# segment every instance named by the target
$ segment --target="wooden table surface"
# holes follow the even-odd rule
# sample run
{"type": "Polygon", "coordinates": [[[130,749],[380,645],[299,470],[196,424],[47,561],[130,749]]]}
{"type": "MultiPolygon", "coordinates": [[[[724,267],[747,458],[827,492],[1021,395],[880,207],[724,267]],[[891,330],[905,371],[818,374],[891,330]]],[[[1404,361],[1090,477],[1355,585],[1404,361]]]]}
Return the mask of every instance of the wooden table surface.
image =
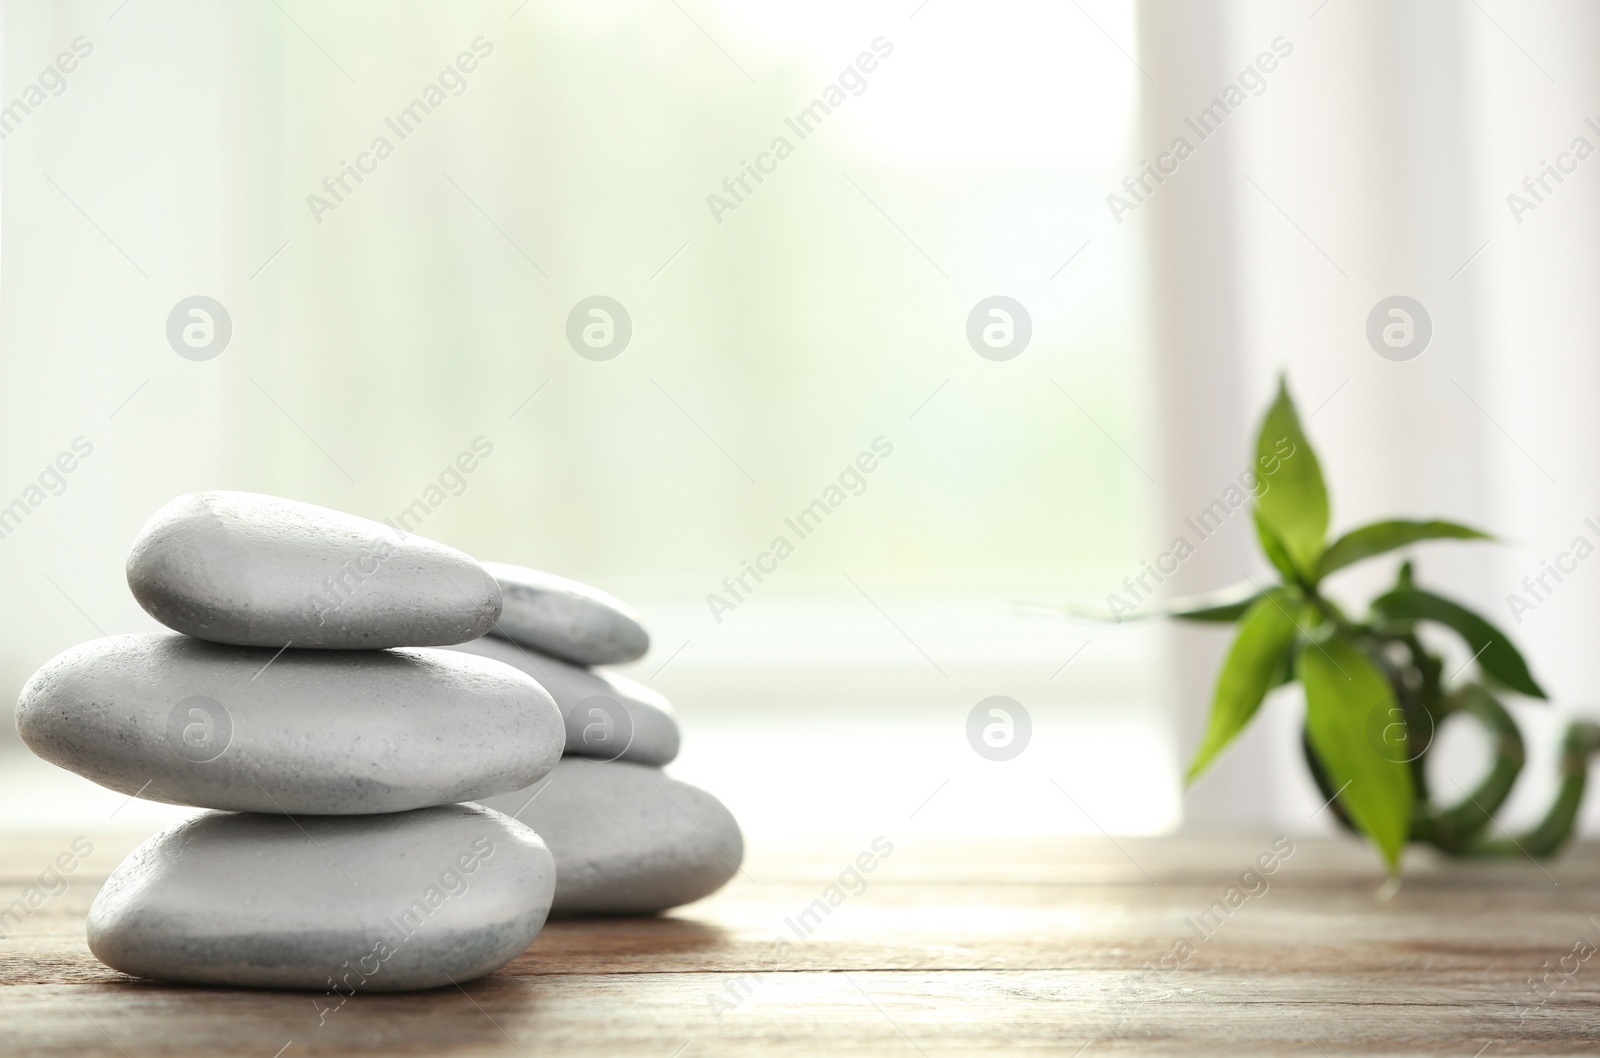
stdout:
{"type": "MultiPolygon", "coordinates": [[[[1458,864],[1414,855],[1403,890],[1383,902],[1371,854],[1350,842],[1299,839],[1274,875],[1239,878],[1272,845],[1271,838],[1065,839],[898,844],[861,886],[828,890],[872,836],[754,851],[739,878],[713,898],[658,919],[552,922],[527,952],[493,976],[452,989],[407,995],[358,995],[335,1010],[323,995],[167,986],[126,978],[97,963],[85,946],[82,924],[93,893],[134,841],[102,834],[69,885],[0,942],[0,1055],[108,1055],[632,1055],[673,1058],[728,1054],[1228,1054],[1479,1054],[1600,1054],[1600,960],[1587,958],[1600,949],[1600,846],[1584,846],[1553,863],[1458,864]],[[804,940],[789,926],[814,900],[838,904],[804,940]],[[1215,927],[1194,925],[1212,905],[1215,927]]],[[[0,838],[0,905],[17,899],[73,834],[0,838]]]]}

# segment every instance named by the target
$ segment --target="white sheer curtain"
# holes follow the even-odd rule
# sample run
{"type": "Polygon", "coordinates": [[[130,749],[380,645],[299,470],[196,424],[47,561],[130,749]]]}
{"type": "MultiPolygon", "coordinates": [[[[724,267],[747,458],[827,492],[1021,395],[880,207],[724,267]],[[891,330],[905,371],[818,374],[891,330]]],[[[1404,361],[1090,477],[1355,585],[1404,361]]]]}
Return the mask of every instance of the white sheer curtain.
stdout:
{"type": "MultiPolygon", "coordinates": [[[[1278,371],[1285,369],[1324,465],[1334,500],[1335,530],[1385,515],[1443,516],[1482,526],[1506,538],[1500,547],[1437,545],[1419,551],[1419,576],[1478,607],[1519,642],[1554,699],[1554,709],[1524,708],[1531,757],[1510,815],[1526,820],[1543,810],[1553,786],[1556,716],[1595,700],[1594,616],[1600,597],[1600,562],[1579,569],[1518,624],[1506,603],[1522,577],[1590,531],[1582,518],[1598,511],[1594,401],[1600,390],[1594,354],[1598,162],[1568,177],[1518,224],[1505,197],[1580,135],[1600,149],[1600,138],[1582,119],[1595,111],[1600,11],[1575,4],[1393,4],[1372,0],[1311,0],[1291,6],[1214,0],[1196,5],[1142,4],[1139,59],[1146,72],[1143,144],[1152,152],[1193,131],[1186,123],[1234,84],[1245,84],[1244,99],[1140,209],[1151,251],[1164,447],[1164,520],[1174,526],[1209,502],[1245,464],[1248,441],[1278,371]],[[1422,355],[1400,363],[1378,356],[1364,335],[1369,311],[1392,294],[1417,298],[1432,318],[1433,336],[1422,355]],[[1259,78],[1240,75],[1276,43],[1293,47],[1259,78]]],[[[1299,757],[1299,703],[1290,692],[1264,710],[1262,722],[1185,799],[1190,826],[1325,827],[1299,757]]],[[[1179,628],[1170,634],[1172,695],[1185,748],[1197,742],[1224,634],[1179,628]]],[[[1197,591],[1262,574],[1248,521],[1241,517],[1201,548],[1170,586],[1197,591]]],[[[1473,731],[1447,731],[1439,793],[1473,773],[1483,750],[1473,731]]],[[[1387,573],[1356,573],[1343,587],[1362,600],[1387,573]]]]}
{"type": "MultiPolygon", "coordinates": [[[[154,627],[128,594],[122,568],[132,535],[171,496],[207,487],[260,490],[384,519],[416,502],[475,438],[494,444],[493,456],[429,516],[424,533],[474,554],[539,566],[597,584],[640,606],[657,648],[634,672],[674,701],[686,721],[679,775],[719,791],[754,830],[821,828],[880,809],[930,833],[1157,831],[1176,823],[1175,761],[1165,717],[1155,707],[1154,639],[1085,631],[1017,602],[1091,595],[1138,562],[1149,505],[1140,241],[1129,228],[1108,239],[1101,195],[1116,179],[1136,108],[1132,0],[915,5],[696,3],[365,5],[302,2],[199,6],[53,0],[8,11],[14,96],[80,35],[94,51],[5,144],[8,212],[0,351],[0,509],[81,433],[94,457],[0,549],[0,683],[15,689],[56,652],[96,635],[154,627]],[[881,37],[894,55],[733,214],[712,213],[706,200],[881,37]],[[895,455],[731,615],[706,603],[880,435],[895,455]],[[964,330],[975,303],[999,293],[1027,305],[1033,325],[1027,353],[1004,363],[978,353],[964,330]],[[203,363],[180,355],[162,329],[176,302],[198,294],[219,300],[234,324],[227,350],[203,363]],[[623,302],[634,324],[625,356],[593,362],[570,345],[565,328],[575,304],[597,294],[623,302]],[[975,705],[1003,694],[1031,712],[1032,746],[1004,768],[974,750],[966,728],[975,705]],[[470,47],[480,62],[402,143],[389,123],[470,47]],[[324,207],[347,164],[367,175],[324,207]]],[[[84,809],[30,784],[38,773],[0,761],[0,802],[84,809]]]]}

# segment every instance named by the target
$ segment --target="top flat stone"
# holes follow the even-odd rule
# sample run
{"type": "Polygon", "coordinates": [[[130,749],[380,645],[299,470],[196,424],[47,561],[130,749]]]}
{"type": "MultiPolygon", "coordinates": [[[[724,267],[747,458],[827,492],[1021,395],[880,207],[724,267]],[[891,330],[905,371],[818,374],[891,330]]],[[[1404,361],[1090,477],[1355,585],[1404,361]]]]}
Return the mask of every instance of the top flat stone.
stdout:
{"type": "Polygon", "coordinates": [[[624,663],[642,657],[649,649],[649,637],[637,612],[620,600],[589,585],[525,567],[487,561],[483,565],[500,585],[505,602],[500,618],[490,633],[563,660],[586,666],[624,663]]]}
{"type": "Polygon", "coordinates": [[[301,502],[253,493],[218,491],[181,495],[161,508],[138,534],[127,562],[127,582],[140,605],[165,626],[195,637],[231,645],[339,649],[450,645],[482,636],[500,617],[502,597],[495,579],[468,555],[446,546],[360,517],[301,502]]]}

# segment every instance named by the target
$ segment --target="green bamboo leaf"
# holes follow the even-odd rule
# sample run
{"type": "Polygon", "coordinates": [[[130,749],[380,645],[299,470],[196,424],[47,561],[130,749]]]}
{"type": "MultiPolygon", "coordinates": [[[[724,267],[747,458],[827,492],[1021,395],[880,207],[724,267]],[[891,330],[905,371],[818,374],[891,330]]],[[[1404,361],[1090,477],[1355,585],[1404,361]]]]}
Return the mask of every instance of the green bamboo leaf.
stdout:
{"type": "Polygon", "coordinates": [[[1207,605],[1192,605],[1173,610],[1167,615],[1175,619],[1198,622],[1219,623],[1230,623],[1237,620],[1246,614],[1251,606],[1263,597],[1261,592],[1251,585],[1250,595],[1236,601],[1226,602],[1207,605]]]}
{"type": "Polygon", "coordinates": [[[1323,642],[1306,646],[1298,657],[1298,675],[1306,690],[1306,729],[1312,745],[1350,819],[1380,848],[1390,875],[1398,875],[1400,853],[1408,837],[1415,795],[1409,764],[1388,758],[1369,738],[1369,720],[1375,709],[1387,716],[1397,706],[1392,686],[1361,648],[1345,633],[1336,631],[1323,642]]]}
{"type": "Polygon", "coordinates": [[[1305,639],[1297,639],[1283,657],[1273,678],[1272,689],[1295,682],[1298,655],[1300,651],[1305,648],[1305,639]]]}
{"type": "Polygon", "coordinates": [[[1297,630],[1296,617],[1300,607],[1298,593],[1286,588],[1276,588],[1269,591],[1249,608],[1218,676],[1206,733],[1188,773],[1187,780],[1192,782],[1252,719],[1280,673],[1284,658],[1289,654],[1297,630]]]}
{"type": "Polygon", "coordinates": [[[1482,671],[1508,689],[1532,698],[1543,699],[1548,697],[1531,675],[1525,660],[1506,635],[1486,620],[1455,602],[1417,588],[1396,588],[1375,600],[1372,605],[1375,614],[1388,621],[1429,621],[1446,626],[1459,634],[1473,652],[1482,671]]]}
{"type": "Polygon", "coordinates": [[[1258,538],[1264,553],[1271,563],[1283,576],[1286,582],[1296,582],[1299,577],[1291,558],[1273,529],[1266,523],[1258,510],[1253,510],[1252,513],[1258,538]]]}
{"type": "Polygon", "coordinates": [[[1334,542],[1322,556],[1317,571],[1318,579],[1353,563],[1421,541],[1439,539],[1492,540],[1492,536],[1472,528],[1441,520],[1418,521],[1408,520],[1387,520],[1369,524],[1350,531],[1334,542]]]}
{"type": "Polygon", "coordinates": [[[1213,592],[1139,604],[1133,613],[1123,613],[1104,607],[1075,603],[1060,604],[1060,609],[1072,616],[1091,620],[1121,623],[1127,621],[1164,617],[1207,622],[1230,622],[1238,619],[1262,593],[1253,583],[1248,581],[1213,592]]]}
{"type": "Polygon", "coordinates": [[[1256,467],[1263,487],[1255,505],[1256,515],[1272,529],[1293,567],[1308,579],[1314,575],[1324,548],[1329,521],[1329,502],[1319,462],[1304,432],[1284,380],[1281,376],[1277,397],[1262,421],[1256,448],[1256,467]]]}
{"type": "Polygon", "coordinates": [[[1169,600],[1158,607],[1164,616],[1191,621],[1225,623],[1239,620],[1264,594],[1253,581],[1246,581],[1218,591],[1169,600]]]}

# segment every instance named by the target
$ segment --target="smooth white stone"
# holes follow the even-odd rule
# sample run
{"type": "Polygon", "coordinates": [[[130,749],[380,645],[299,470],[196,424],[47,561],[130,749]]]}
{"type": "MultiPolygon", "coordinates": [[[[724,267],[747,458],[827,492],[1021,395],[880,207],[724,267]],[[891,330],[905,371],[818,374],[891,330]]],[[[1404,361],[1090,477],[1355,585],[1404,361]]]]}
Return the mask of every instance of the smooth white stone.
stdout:
{"type": "Polygon", "coordinates": [[[709,896],[733,876],[743,859],[743,837],[733,815],[712,794],[668,777],[658,769],[620,761],[604,762],[566,756],[542,783],[531,789],[479,802],[514,816],[540,834],[554,855],[558,874],[552,913],[649,914],[709,896]]]}
{"type": "Polygon", "coordinates": [[[143,843],[113,872],[90,906],[87,928],[89,949],[107,966],[135,976],[186,983],[318,989],[324,1021],[352,994],[445,986],[487,974],[523,952],[546,921],[556,880],[551,853],[537,834],[500,814],[475,805],[452,805],[390,815],[298,819],[250,814],[207,814],[170,827],[143,843]]]}
{"type": "Polygon", "coordinates": [[[584,666],[625,663],[643,656],[649,648],[649,637],[637,612],[616,598],[589,585],[525,567],[487,561],[483,565],[500,585],[504,600],[503,612],[491,633],[551,656],[584,666]]]}
{"type": "Polygon", "coordinates": [[[494,659],[515,667],[534,678],[550,693],[566,722],[566,753],[604,760],[620,759],[658,766],[668,764],[679,754],[680,736],[675,713],[667,699],[649,687],[619,674],[576,667],[502,639],[485,637],[450,649],[494,659]]]}
{"type": "Polygon", "coordinates": [[[22,690],[16,722],[23,740],[38,756],[119,792],[164,802],[235,811],[329,815],[391,812],[470,800],[524,787],[547,773],[563,750],[563,722],[552,700],[531,678],[509,666],[454,651],[424,648],[387,651],[284,651],[219,645],[167,632],[109,637],[67,650],[40,669],[22,690]]]}
{"type": "Polygon", "coordinates": [[[177,497],[156,513],[137,536],[127,562],[127,581],[140,606],[169,628],[212,641],[240,645],[340,649],[367,649],[454,644],[485,634],[500,616],[501,592],[495,580],[469,556],[444,545],[357,516],[273,496],[241,492],[204,492],[177,497]]]}

